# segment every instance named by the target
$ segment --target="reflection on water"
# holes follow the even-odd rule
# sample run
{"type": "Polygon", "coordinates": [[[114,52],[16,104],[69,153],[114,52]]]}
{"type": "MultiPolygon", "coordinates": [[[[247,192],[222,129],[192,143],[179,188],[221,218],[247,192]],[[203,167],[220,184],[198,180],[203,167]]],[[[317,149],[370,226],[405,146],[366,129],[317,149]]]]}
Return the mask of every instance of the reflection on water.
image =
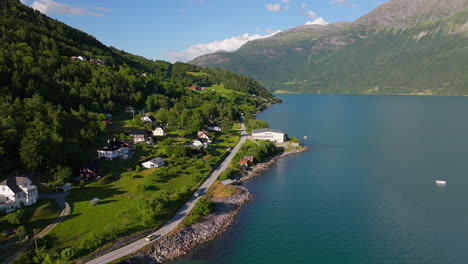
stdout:
{"type": "Polygon", "coordinates": [[[218,239],[200,248],[192,254],[174,262],[177,263],[430,263],[468,263],[466,247],[468,243],[468,178],[466,174],[468,170],[468,118],[468,98],[457,97],[283,95],[284,103],[273,106],[258,116],[274,127],[302,139],[305,134],[309,137],[305,142],[311,147],[307,153],[283,158],[269,170],[245,184],[256,196],[241,211],[232,227],[218,239]],[[438,179],[447,180],[447,185],[439,186],[434,183],[438,179]]]}

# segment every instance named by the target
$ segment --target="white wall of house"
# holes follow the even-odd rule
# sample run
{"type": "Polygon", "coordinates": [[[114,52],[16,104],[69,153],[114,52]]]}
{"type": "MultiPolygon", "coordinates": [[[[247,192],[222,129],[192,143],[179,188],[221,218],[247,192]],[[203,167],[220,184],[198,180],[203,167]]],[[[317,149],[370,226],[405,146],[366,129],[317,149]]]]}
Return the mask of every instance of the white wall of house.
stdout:
{"type": "Polygon", "coordinates": [[[156,136],[166,136],[167,134],[164,129],[160,128],[162,127],[157,127],[157,128],[153,130],[153,135],[156,136]]]}
{"type": "Polygon", "coordinates": [[[158,168],[164,165],[165,163],[165,161],[161,158],[157,158],[141,163],[142,167],[147,168],[158,168]]]}
{"type": "Polygon", "coordinates": [[[6,212],[4,213],[9,213],[16,210],[17,208],[21,208],[22,205],[26,206],[31,205],[36,203],[38,198],[38,191],[36,186],[31,184],[31,181],[27,178],[23,181],[22,185],[17,185],[21,191],[15,194],[9,186],[5,185],[0,185],[0,210],[6,212]]]}
{"type": "Polygon", "coordinates": [[[285,141],[285,135],[284,133],[269,131],[264,132],[256,133],[252,132],[252,136],[254,140],[268,140],[273,142],[282,143],[285,141]]]}
{"type": "Polygon", "coordinates": [[[129,157],[129,148],[127,147],[123,147],[113,151],[109,150],[97,150],[98,154],[98,158],[104,157],[105,158],[108,160],[112,160],[116,158],[118,158],[125,159],[129,157]]]}

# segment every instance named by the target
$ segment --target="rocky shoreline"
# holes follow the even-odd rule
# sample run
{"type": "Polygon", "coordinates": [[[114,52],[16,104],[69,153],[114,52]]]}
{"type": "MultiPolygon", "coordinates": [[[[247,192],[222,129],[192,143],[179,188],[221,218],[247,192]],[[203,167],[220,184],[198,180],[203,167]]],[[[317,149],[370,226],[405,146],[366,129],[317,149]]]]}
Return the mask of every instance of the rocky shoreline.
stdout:
{"type": "Polygon", "coordinates": [[[242,186],[236,186],[237,192],[232,196],[225,198],[212,198],[214,205],[214,212],[209,215],[201,222],[178,230],[171,235],[161,238],[146,248],[134,254],[129,258],[121,262],[123,264],[138,264],[161,263],[189,253],[196,246],[212,240],[225,231],[230,226],[241,207],[253,197],[249,190],[242,186]]]}
{"type": "MultiPolygon", "coordinates": [[[[172,234],[156,241],[148,247],[134,254],[129,258],[120,262],[122,264],[138,264],[161,263],[168,260],[172,260],[180,256],[187,254],[194,248],[199,245],[214,239],[228,228],[243,205],[249,201],[253,196],[248,189],[242,186],[236,186],[237,190],[235,194],[226,198],[212,198],[211,200],[214,204],[214,211],[201,222],[179,229],[172,234]]],[[[246,173],[239,181],[245,181],[259,175],[260,172],[265,170],[279,159],[285,156],[301,153],[307,151],[308,147],[304,147],[284,152],[256,165],[254,169],[246,173]]]]}
{"type": "Polygon", "coordinates": [[[274,156],[261,163],[259,163],[250,171],[249,171],[238,180],[242,181],[246,181],[260,174],[260,172],[267,170],[267,169],[281,158],[287,156],[295,154],[297,154],[305,152],[309,149],[307,146],[302,146],[301,148],[290,150],[274,156]]]}

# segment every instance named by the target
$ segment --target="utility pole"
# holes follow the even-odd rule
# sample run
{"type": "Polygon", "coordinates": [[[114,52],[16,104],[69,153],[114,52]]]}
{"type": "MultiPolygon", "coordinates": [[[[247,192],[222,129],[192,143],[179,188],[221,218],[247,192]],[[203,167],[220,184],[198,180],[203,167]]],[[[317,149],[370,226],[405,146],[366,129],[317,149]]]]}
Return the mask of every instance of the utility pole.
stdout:
{"type": "Polygon", "coordinates": [[[37,242],[36,229],[35,228],[33,229],[34,233],[34,237],[36,250],[38,249],[37,242]]]}

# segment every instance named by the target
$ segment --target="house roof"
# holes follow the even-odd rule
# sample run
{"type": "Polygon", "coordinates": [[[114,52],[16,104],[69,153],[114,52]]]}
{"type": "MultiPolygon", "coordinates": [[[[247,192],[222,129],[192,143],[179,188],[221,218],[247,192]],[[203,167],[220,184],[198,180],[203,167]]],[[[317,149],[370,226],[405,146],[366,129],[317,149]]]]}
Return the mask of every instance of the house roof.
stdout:
{"type": "Polygon", "coordinates": [[[163,158],[159,157],[155,157],[157,158],[154,158],[146,162],[157,163],[165,162],[163,158]]]}
{"type": "Polygon", "coordinates": [[[231,179],[228,179],[221,182],[223,185],[229,185],[235,183],[235,181],[231,179]]]}
{"type": "Polygon", "coordinates": [[[10,177],[0,183],[0,185],[5,185],[9,187],[15,194],[18,193],[23,192],[23,190],[18,186],[21,185],[22,185],[27,178],[28,177],[10,177]]]}
{"type": "Polygon", "coordinates": [[[263,133],[267,132],[280,133],[284,134],[283,132],[277,129],[265,128],[261,128],[263,129],[256,129],[252,130],[252,134],[263,133]]]}
{"type": "Polygon", "coordinates": [[[205,135],[209,137],[209,133],[207,131],[203,130],[202,131],[198,131],[197,135],[200,137],[200,136],[205,135]]]}
{"type": "Polygon", "coordinates": [[[254,157],[252,156],[244,156],[243,159],[248,161],[253,162],[254,161],[254,157]]]}
{"type": "Polygon", "coordinates": [[[119,140],[115,140],[113,141],[108,142],[108,144],[102,148],[102,150],[109,151],[109,150],[114,151],[122,147],[128,146],[122,142],[118,141],[119,140]]]}
{"type": "Polygon", "coordinates": [[[156,120],[153,116],[149,115],[144,116],[149,119],[153,122],[157,121],[156,120]]]}
{"type": "Polygon", "coordinates": [[[159,128],[162,128],[160,129],[165,130],[165,127],[163,125],[159,124],[155,126],[154,130],[155,130],[159,128]]]}
{"type": "Polygon", "coordinates": [[[85,168],[95,173],[102,168],[97,164],[93,163],[92,164],[88,164],[88,165],[83,168],[85,168]]]}
{"type": "Polygon", "coordinates": [[[138,129],[134,128],[129,131],[129,135],[147,135],[147,133],[148,133],[146,129],[138,129]]]}

